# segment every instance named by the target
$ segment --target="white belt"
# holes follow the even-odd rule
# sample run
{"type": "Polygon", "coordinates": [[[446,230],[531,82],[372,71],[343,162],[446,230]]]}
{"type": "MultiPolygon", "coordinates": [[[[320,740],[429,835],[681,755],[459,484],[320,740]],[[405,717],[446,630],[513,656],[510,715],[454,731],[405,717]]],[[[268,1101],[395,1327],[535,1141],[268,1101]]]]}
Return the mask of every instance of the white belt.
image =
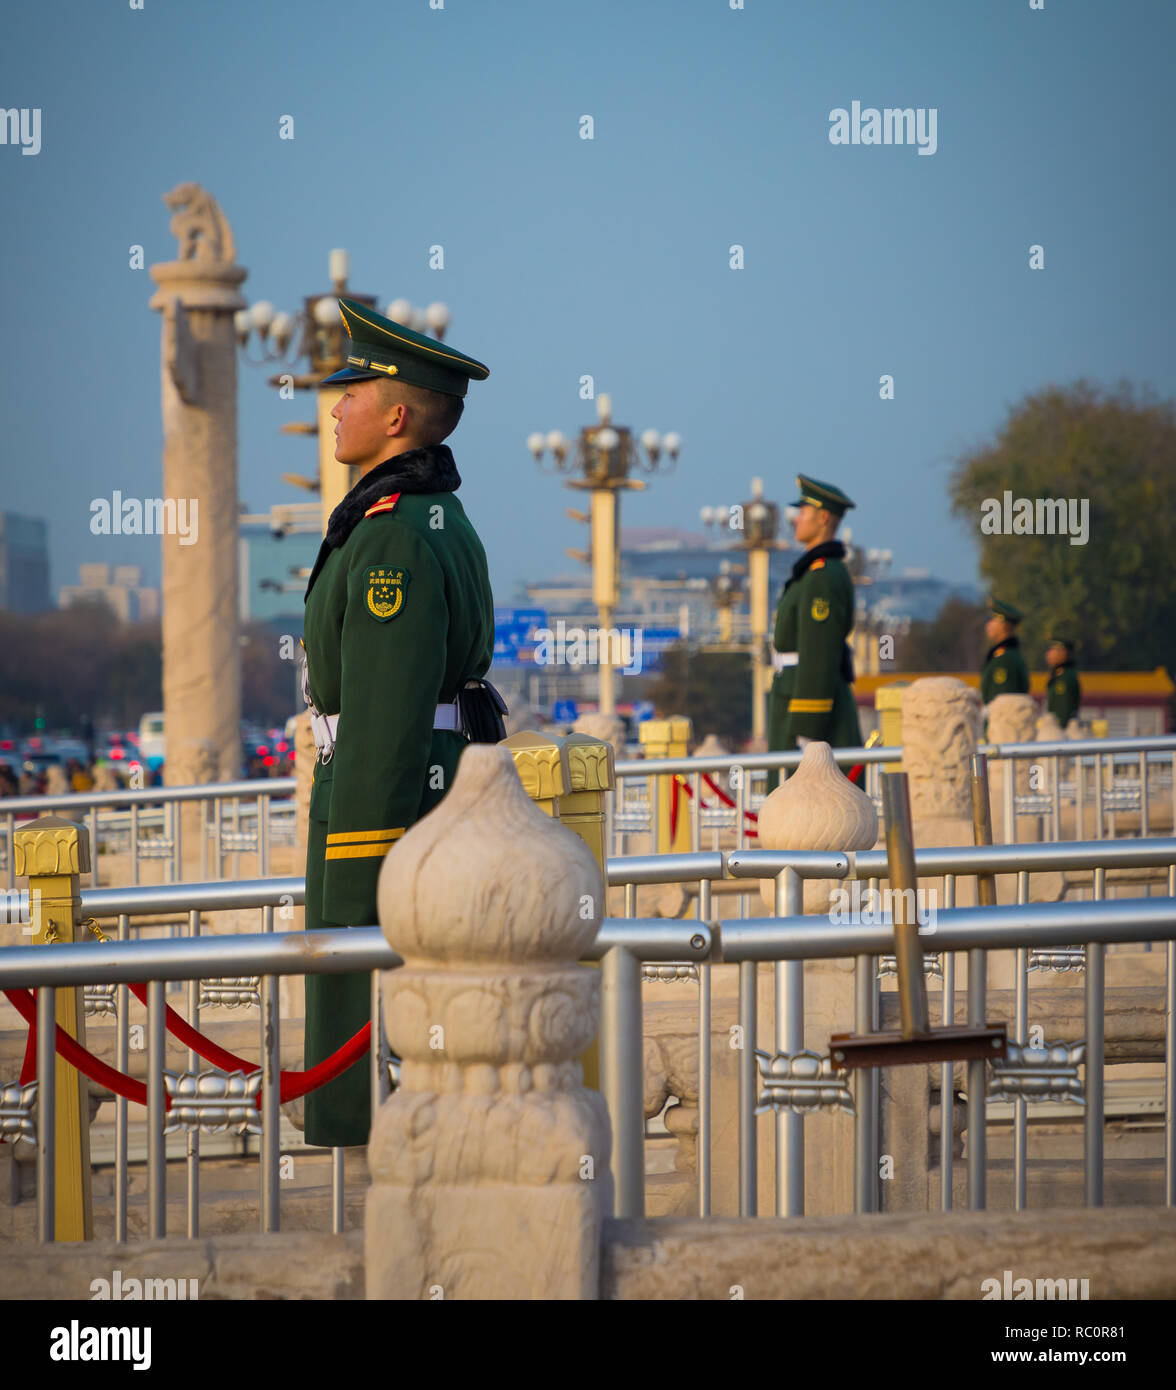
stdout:
{"type": "MultiPolygon", "coordinates": [[[[328,754],[322,761],[328,761],[337,740],[337,732],[340,714],[332,715],[311,715],[311,723],[316,749],[321,753],[328,754]]],[[[459,708],[455,702],[436,705],[433,721],[433,728],[437,730],[460,731],[461,725],[459,708]]]]}
{"type": "Polygon", "coordinates": [[[775,652],[773,655],[773,664],[774,668],[777,672],[785,668],[798,665],[799,654],[796,652],[775,652]]]}
{"type": "Polygon", "coordinates": [[[335,744],[339,715],[323,715],[313,714],[311,718],[312,731],[316,748],[320,751],[335,744]]]}

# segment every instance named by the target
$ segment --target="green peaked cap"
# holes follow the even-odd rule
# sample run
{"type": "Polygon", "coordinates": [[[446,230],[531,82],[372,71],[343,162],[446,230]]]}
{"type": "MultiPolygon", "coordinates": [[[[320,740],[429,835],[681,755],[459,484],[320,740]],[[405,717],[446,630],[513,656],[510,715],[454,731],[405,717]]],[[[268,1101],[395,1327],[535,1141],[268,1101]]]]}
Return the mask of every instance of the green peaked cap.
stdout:
{"type": "Polygon", "coordinates": [[[994,598],[990,598],[988,606],[991,613],[1014,623],[1022,621],[1024,614],[1013,605],[994,598]]]}
{"type": "Polygon", "coordinates": [[[348,366],[323,380],[322,385],[367,379],[383,376],[446,394],[465,397],[470,380],[485,380],[490,370],[482,363],[436,340],[383,316],[368,306],[347,298],[340,298],[339,309],[350,340],[347,353],[348,366]]]}
{"type": "Polygon", "coordinates": [[[797,506],[809,505],[826,510],[839,517],[856,505],[842,490],[833,485],[821,482],[805,475],[797,475],[797,485],[800,491],[800,498],[792,505],[797,506]]]}

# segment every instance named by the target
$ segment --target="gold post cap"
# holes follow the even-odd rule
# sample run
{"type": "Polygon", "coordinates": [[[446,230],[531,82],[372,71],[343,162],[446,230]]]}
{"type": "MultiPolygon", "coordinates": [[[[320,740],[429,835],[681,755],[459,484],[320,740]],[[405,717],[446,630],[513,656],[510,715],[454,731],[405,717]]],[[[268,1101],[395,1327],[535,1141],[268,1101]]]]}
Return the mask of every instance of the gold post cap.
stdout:
{"type": "Polygon", "coordinates": [[[510,736],[499,744],[510,752],[525,790],[532,800],[549,800],[565,794],[571,790],[571,778],[566,747],[562,739],[527,729],[510,736]]]}
{"type": "Polygon", "coordinates": [[[642,745],[673,742],[687,742],[691,739],[692,727],[690,719],[686,717],[672,717],[642,721],[638,726],[639,741],[642,745]]]}
{"type": "Polygon", "coordinates": [[[909,683],[905,682],[898,682],[878,687],[875,692],[875,710],[898,710],[902,708],[904,691],[909,683]]]}
{"type": "Polygon", "coordinates": [[[19,876],[56,876],[72,874],[88,874],[91,870],[91,851],[89,829],[85,826],[51,814],[39,818],[16,829],[13,836],[15,873],[19,876]]]}
{"type": "Polygon", "coordinates": [[[586,734],[574,732],[563,737],[561,741],[565,747],[570,777],[570,792],[603,792],[615,788],[615,752],[612,744],[586,734]]]}

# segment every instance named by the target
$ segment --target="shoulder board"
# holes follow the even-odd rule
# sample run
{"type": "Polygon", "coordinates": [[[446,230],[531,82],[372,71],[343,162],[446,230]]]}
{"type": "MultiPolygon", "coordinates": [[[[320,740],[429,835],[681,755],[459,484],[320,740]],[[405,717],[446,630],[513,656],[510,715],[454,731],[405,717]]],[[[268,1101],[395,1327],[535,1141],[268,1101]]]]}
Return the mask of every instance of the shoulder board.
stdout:
{"type": "Polygon", "coordinates": [[[999,646],[993,653],[993,658],[999,657],[1003,655],[1006,650],[1004,646],[999,646]]]}
{"type": "Polygon", "coordinates": [[[395,493],[380,499],[363,513],[365,518],[377,514],[393,511],[400,500],[401,493],[395,493]]]}
{"type": "Polygon", "coordinates": [[[813,562],[814,563],[809,567],[811,572],[823,568],[826,564],[826,558],[823,557],[813,562]]]}

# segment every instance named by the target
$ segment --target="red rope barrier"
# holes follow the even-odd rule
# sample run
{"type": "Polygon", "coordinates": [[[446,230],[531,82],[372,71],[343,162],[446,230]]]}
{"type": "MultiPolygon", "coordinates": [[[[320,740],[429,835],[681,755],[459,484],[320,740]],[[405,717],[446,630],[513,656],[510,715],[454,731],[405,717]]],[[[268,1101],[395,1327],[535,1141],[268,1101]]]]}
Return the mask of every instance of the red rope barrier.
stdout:
{"type": "MultiPolygon", "coordinates": [[[[103,1085],[116,1094],[143,1105],[147,1103],[146,1085],[122,1074],[86,1050],[58,1024],[56,1028],[56,1050],[66,1060],[89,1077],[103,1085]]],[[[33,992],[25,990],[4,990],[5,995],[29,1025],[31,1034],[36,1026],[36,1008],[33,992]]],[[[170,1100],[165,1099],[165,1107],[170,1109],[170,1100]]]]}
{"type": "MultiPolygon", "coordinates": [[[[707,785],[719,798],[722,803],[729,808],[733,808],[737,805],[734,800],[724,794],[720,787],[712,780],[708,774],[700,774],[701,778],[707,785]]],[[[758,814],[745,809],[743,813],[745,820],[754,824],[758,824],[758,814]]],[[[693,799],[693,792],[683,778],[682,786],[688,796],[693,799]]],[[[701,809],[714,809],[703,803],[701,809]]]]}
{"type": "MultiPolygon", "coordinates": [[[[296,1099],[329,1082],[351,1067],[370,1047],[370,1020],[340,1048],[307,1071],[281,1072],[279,1090],[281,1104],[296,1099]]],[[[146,1086],[111,1067],[82,1046],[58,1024],[56,1030],[56,1050],[78,1070],[114,1093],[140,1104],[146,1105],[146,1086]]],[[[204,1037],[168,1006],[168,1027],[179,1040],[183,1041],[201,1056],[228,1071],[257,1072],[261,1066],[237,1057],[204,1037]]],[[[29,1025],[30,1030],[21,1085],[35,1079],[36,1032],[35,993],[25,990],[4,990],[5,995],[29,1025]]],[[[136,998],[145,1003],[145,986],[130,985],[136,998]]],[[[261,1107],[260,1093],[256,1104],[261,1107]]]]}

